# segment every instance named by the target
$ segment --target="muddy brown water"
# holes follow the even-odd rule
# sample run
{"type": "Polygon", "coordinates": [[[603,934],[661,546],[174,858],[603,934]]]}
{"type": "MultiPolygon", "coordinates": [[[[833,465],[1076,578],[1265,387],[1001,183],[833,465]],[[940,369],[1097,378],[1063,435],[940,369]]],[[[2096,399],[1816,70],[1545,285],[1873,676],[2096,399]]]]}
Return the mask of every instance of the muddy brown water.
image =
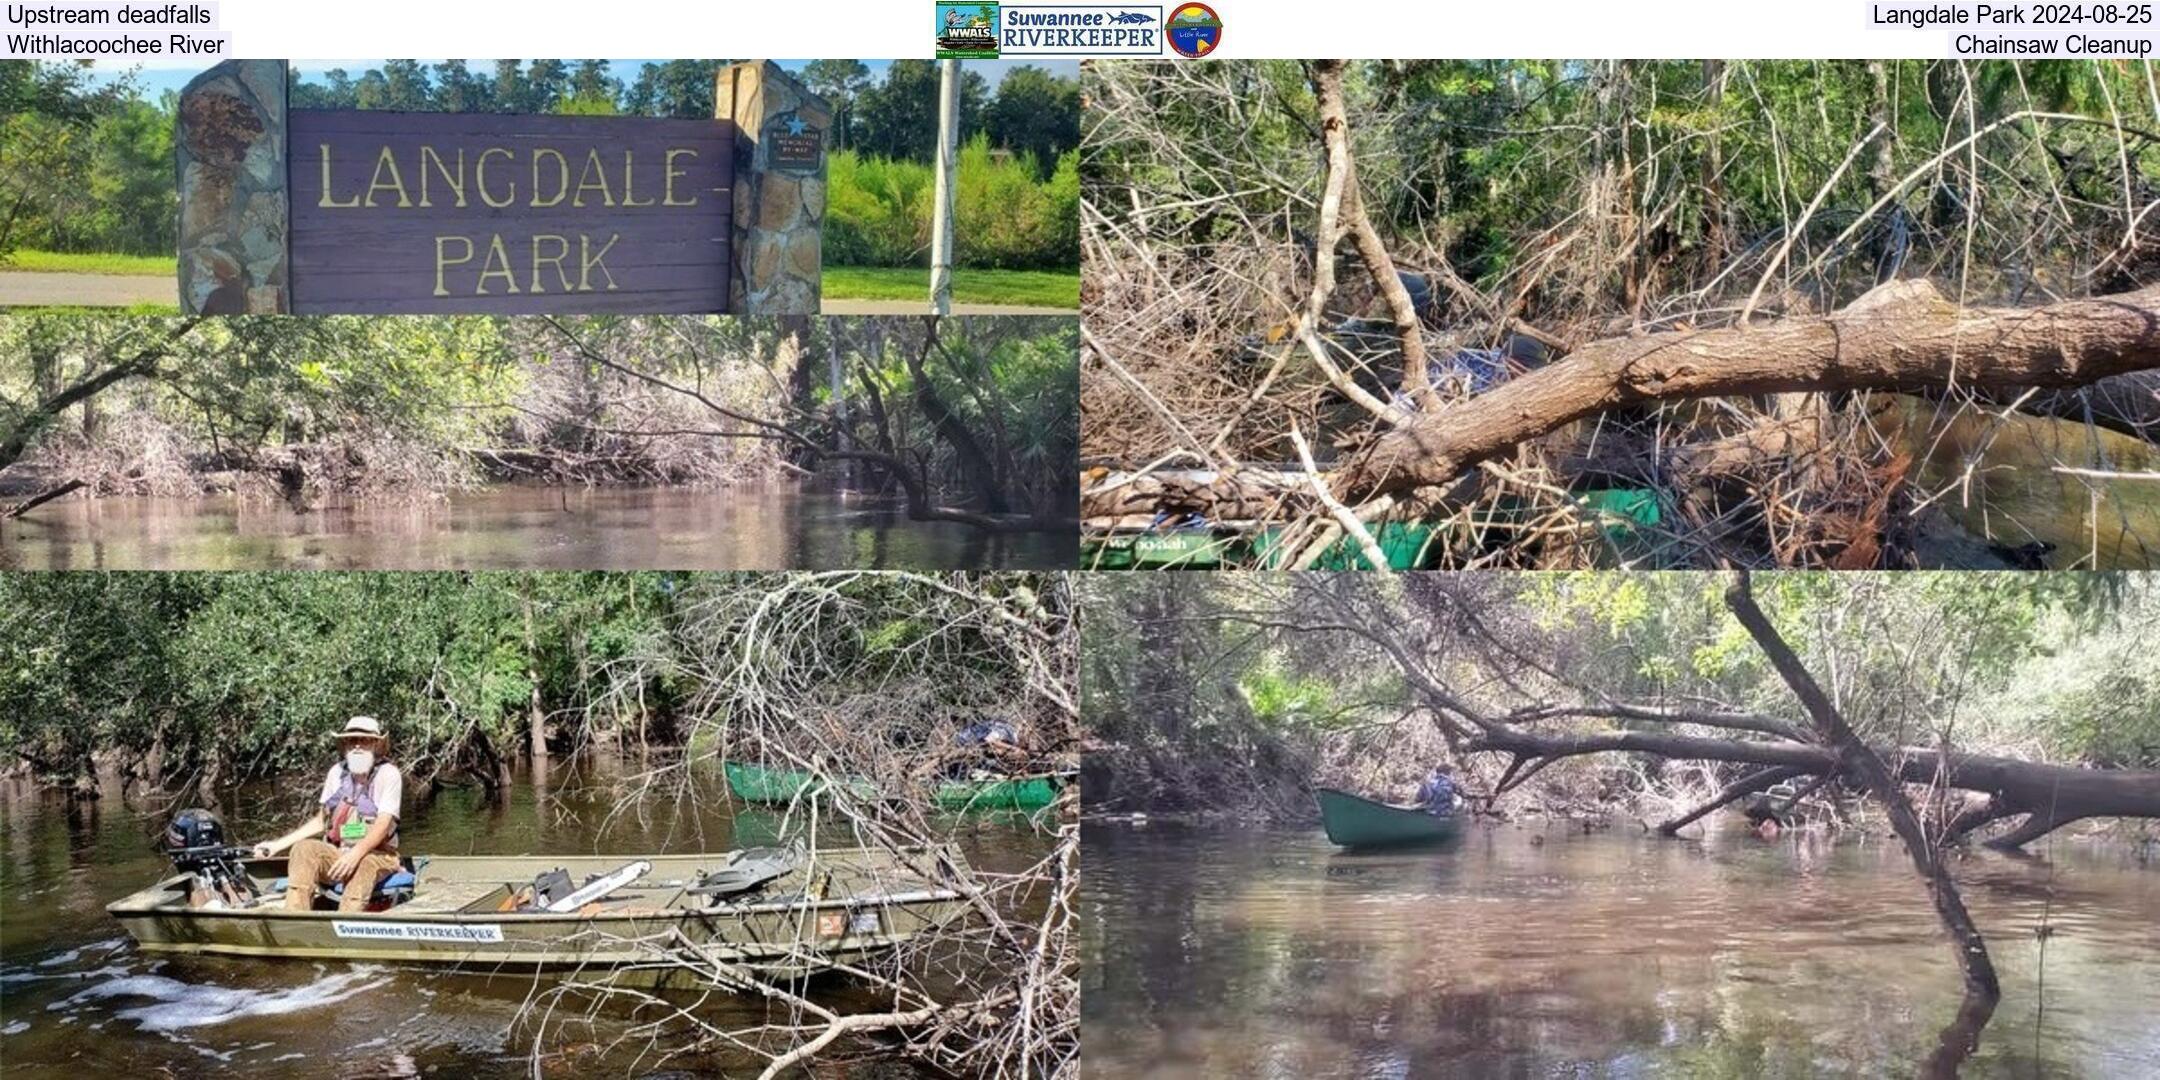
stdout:
{"type": "Polygon", "coordinates": [[[992,535],[962,524],[912,521],[895,502],[776,484],[770,487],[717,489],[496,487],[432,498],[333,502],[299,514],[281,502],[233,497],[70,499],[40,507],[21,520],[0,524],[0,570],[139,569],[174,570],[275,569],[599,569],[756,570],[779,569],[1068,569],[1077,562],[1077,534],[992,535]]]}
{"type": "MultiPolygon", "coordinates": [[[[1483,826],[1449,848],[1391,854],[1343,854],[1317,833],[1091,825],[1085,829],[1083,1055],[1089,1078],[1169,1077],[1354,1078],[1447,1077],[1911,1077],[1957,1009],[1961,980],[1924,890],[1894,844],[1795,834],[1772,844],[1727,834],[1694,841],[1483,826]]],[[[2005,995],[1964,1077],[2160,1077],[2160,856],[2143,862],[2133,850],[2060,841],[2041,846],[2041,861],[1981,854],[1957,870],[2002,975],[2005,995]]]]}
{"type": "MultiPolygon", "coordinates": [[[[521,1017],[537,984],[530,975],[453,972],[408,965],[155,956],[138,951],[102,906],[170,872],[152,848],[152,833],[165,816],[126,807],[115,793],[83,813],[68,814],[66,799],[0,781],[0,1073],[12,1078],[105,1076],[530,1077],[533,1028],[521,1017]]],[[[400,831],[407,853],[486,854],[719,851],[778,842],[784,823],[777,812],[728,806],[717,782],[699,784],[694,802],[670,802],[603,824],[620,788],[620,770],[557,768],[545,794],[525,776],[506,801],[492,806],[472,791],[451,790],[412,812],[400,831]]],[[[605,1047],[630,1030],[635,1020],[625,1007],[603,1007],[556,1039],[539,1075],[552,1078],[731,1073],[749,1062],[709,1057],[666,1059],[605,1047]]],[[[1050,845],[1013,820],[955,819],[945,823],[973,864],[992,871],[1020,871],[1040,859],[1050,845]]],[[[233,835],[253,839],[290,828],[310,792],[305,778],[280,786],[250,787],[226,817],[233,835]]],[[[721,994],[697,1006],[700,1018],[726,1027],[786,1020],[742,997],[721,994]]],[[[811,982],[811,995],[829,1007],[875,1011],[877,995],[828,977],[811,982]]],[[[820,829],[823,843],[847,843],[844,829],[820,829]]]]}
{"type": "MultiPolygon", "coordinates": [[[[1909,423],[1901,442],[1920,464],[1914,497],[1927,498],[1964,532],[1986,543],[2013,548],[2035,543],[2053,545],[2045,560],[2048,569],[2136,569],[2160,567],[2160,481],[2088,476],[2058,471],[2057,466],[2106,472],[2160,475],[2160,452],[2144,441],[2089,425],[2020,414],[2000,415],[1969,410],[1937,420],[1932,417],[1935,405],[1904,398],[1892,420],[1909,423]]],[[[1953,556],[1923,551],[1923,558],[1954,566],[1962,562],[1953,556]]]]}

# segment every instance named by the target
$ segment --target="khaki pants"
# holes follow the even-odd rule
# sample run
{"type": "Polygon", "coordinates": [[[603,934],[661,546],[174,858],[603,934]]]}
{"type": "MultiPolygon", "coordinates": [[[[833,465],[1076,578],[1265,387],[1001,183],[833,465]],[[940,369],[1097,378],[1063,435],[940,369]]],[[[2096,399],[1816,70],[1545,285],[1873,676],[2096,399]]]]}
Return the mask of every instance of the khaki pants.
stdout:
{"type": "MultiPolygon", "coordinates": [[[[291,850],[289,855],[286,906],[288,910],[311,911],[317,884],[325,881],[329,870],[341,854],[341,850],[322,840],[310,838],[299,841],[291,850]]],[[[400,865],[396,853],[378,850],[361,857],[351,879],[346,884],[337,910],[348,913],[364,911],[379,881],[398,870],[400,865]]]]}

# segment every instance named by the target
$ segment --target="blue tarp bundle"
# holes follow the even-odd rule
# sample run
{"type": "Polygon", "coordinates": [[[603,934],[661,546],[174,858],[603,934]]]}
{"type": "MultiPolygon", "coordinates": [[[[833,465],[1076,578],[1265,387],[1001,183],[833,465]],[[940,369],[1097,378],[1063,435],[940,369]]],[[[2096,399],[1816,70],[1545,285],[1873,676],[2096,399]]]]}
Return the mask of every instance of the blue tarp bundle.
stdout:
{"type": "MultiPolygon", "coordinates": [[[[1512,374],[1507,353],[1501,349],[1478,349],[1464,348],[1428,361],[1429,382],[1436,388],[1447,388],[1451,383],[1473,394],[1484,393],[1506,381],[1512,374]]],[[[1406,394],[1399,389],[1394,396],[1397,404],[1407,407],[1411,404],[1406,394]]]]}

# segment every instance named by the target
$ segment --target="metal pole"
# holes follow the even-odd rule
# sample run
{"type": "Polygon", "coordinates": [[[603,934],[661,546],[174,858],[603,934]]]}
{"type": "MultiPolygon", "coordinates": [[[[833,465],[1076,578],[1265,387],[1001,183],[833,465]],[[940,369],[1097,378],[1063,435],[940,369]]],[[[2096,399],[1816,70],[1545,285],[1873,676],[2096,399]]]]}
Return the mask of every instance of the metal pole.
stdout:
{"type": "Polygon", "coordinates": [[[958,132],[959,60],[941,61],[939,141],[935,175],[935,201],[933,211],[931,309],[937,315],[950,315],[956,158],[958,132]]]}

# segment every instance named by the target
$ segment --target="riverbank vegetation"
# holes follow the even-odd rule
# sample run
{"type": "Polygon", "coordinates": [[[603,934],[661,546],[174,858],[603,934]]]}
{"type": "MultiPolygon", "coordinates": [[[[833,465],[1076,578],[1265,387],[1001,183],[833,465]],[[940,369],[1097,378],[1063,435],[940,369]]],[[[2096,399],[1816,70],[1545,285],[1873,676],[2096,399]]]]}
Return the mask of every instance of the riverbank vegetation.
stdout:
{"type": "MultiPolygon", "coordinates": [[[[687,965],[725,989],[763,996],[775,1009],[748,1031],[714,1027],[695,1001],[574,979],[539,990],[517,1043],[551,1059],[590,1037],[579,1019],[591,1008],[630,1014],[655,1056],[752,1053],[771,1070],[821,1055],[900,1057],[963,1074],[1058,1074],[1075,1067],[1078,1015],[1071,903],[1077,884],[1077,793],[1006,824],[1039,834],[1039,859],[1019,866],[972,867],[923,855],[969,820],[938,811],[933,790],[958,762],[1012,776],[1064,778],[1078,767],[1073,601],[1065,575],[750,574],[28,574],[0,575],[0,760],[78,804],[116,785],[154,831],[172,807],[217,803],[243,780],[285,778],[299,815],[346,716],[382,718],[411,803],[459,786],[500,794],[513,778],[589,752],[625,762],[612,815],[668,814],[699,795],[723,761],[793,767],[809,775],[823,827],[897,854],[963,896],[968,917],[897,956],[866,959],[855,975],[871,992],[837,998],[743,972],[700,953],[655,946],[653,963],[687,965]],[[962,737],[970,724],[1009,724],[1014,741],[990,759],[962,737]]],[[[809,800],[786,810],[787,828],[809,828],[809,800]]]]}
{"type": "Polygon", "coordinates": [[[1084,243],[1092,321],[1082,363],[1088,429],[1085,516],[1098,541],[1182,531],[1214,542],[1210,557],[1241,565],[1335,565],[1346,550],[1380,563],[1391,521],[1444,526],[1412,561],[1433,566],[2103,567],[2148,565],[2160,522],[2151,494],[2153,371],[2160,368],[2149,214],[2160,173],[2159,105],[2139,69],[2107,63],[1501,61],[1095,65],[1086,72],[1084,243]]]}
{"type": "MultiPolygon", "coordinates": [[[[102,78],[82,65],[11,60],[0,63],[0,268],[34,269],[9,259],[15,249],[75,255],[171,256],[178,213],[173,173],[174,94],[149,95],[136,77],[102,78]]],[[[958,265],[984,269],[1078,270],[1078,81],[1024,64],[1005,72],[994,86],[977,71],[964,72],[959,105],[961,139],[956,195],[958,265]]],[[[932,163],[937,125],[938,73],[930,60],[894,60],[877,72],[857,60],[819,60],[796,73],[833,105],[825,261],[834,266],[894,267],[928,265],[932,163]]],[[[290,103],[295,108],[710,118],[720,60],[647,62],[631,78],[619,78],[603,60],[504,60],[478,71],[463,61],[390,60],[364,71],[294,72],[290,103]]],[[[55,266],[48,257],[38,265],[73,272],[108,272],[100,261],[55,266]]]]}
{"type": "Polygon", "coordinates": [[[427,495],[495,481],[547,484],[715,484],[806,477],[903,500],[910,516],[1003,531],[1055,530],[1072,515],[1069,481],[1076,453],[1075,333],[1069,320],[881,318],[247,318],[222,320],[19,316],[0,319],[0,482],[15,501],[1,516],[18,516],[55,497],[228,493],[282,500],[302,513],[326,499],[373,495],[427,495]]]}
{"type": "Polygon", "coordinates": [[[1291,814],[1311,787],[1326,784],[1402,801],[1429,767],[1449,766],[1474,812],[1507,816],[1541,803],[1596,828],[1628,815],[1668,837],[1743,815],[1760,828],[1833,827],[1864,817],[1897,836],[1953,945],[1966,995],[1921,1074],[1954,1076],[1991,1016],[2001,989],[1984,940],[1958,893],[1958,849],[1975,840],[2008,850],[2047,845],[2064,830],[2106,823],[2151,843],[2160,813],[2160,733],[2148,654],[2160,619],[2160,587],[2147,575],[1751,574],[1725,575],[1268,575],[1203,581],[1092,577],[1084,584],[1089,725],[1103,743],[1088,753],[1084,795],[1091,810],[1202,810],[1250,817],[1291,814]]]}

